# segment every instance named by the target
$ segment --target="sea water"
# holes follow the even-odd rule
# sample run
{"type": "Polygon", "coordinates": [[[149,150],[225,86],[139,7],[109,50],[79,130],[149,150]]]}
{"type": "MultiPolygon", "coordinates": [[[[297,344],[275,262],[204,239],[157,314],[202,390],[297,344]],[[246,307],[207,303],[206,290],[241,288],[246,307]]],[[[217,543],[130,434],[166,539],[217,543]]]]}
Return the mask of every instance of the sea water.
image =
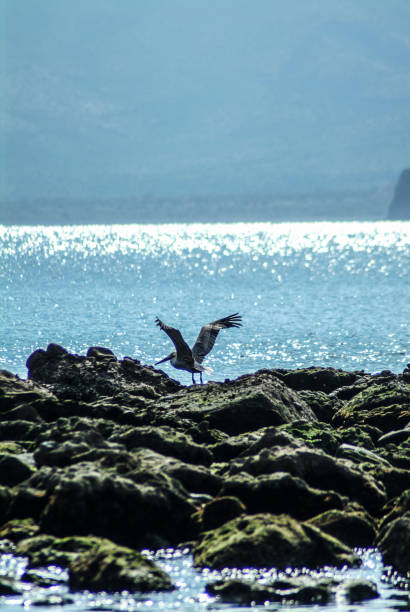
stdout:
{"type": "MultiPolygon", "coordinates": [[[[410,222],[322,222],[318,223],[267,223],[223,224],[20,227],[0,227],[0,367],[26,377],[25,360],[32,351],[54,341],[81,355],[92,345],[109,347],[119,357],[128,355],[150,365],[172,351],[171,341],[155,324],[155,316],[180,329],[189,345],[194,342],[202,324],[239,311],[243,318],[243,328],[222,330],[205,363],[215,370],[208,378],[220,381],[263,368],[292,368],[316,365],[375,372],[387,369],[400,373],[410,360],[410,222]]],[[[178,588],[174,593],[147,596],[82,594],[66,610],[179,610],[183,612],[218,609],[232,612],[240,608],[220,604],[205,593],[205,584],[218,576],[193,569],[190,554],[166,550],[155,558],[171,575],[178,588]]],[[[378,551],[362,551],[363,567],[348,572],[377,582],[381,598],[361,604],[348,606],[341,591],[330,606],[312,606],[313,610],[377,610],[406,609],[394,584],[383,579],[385,569],[378,551]]],[[[0,610],[23,610],[36,602],[35,589],[23,596],[7,597],[0,601],[0,610]]],[[[0,556],[0,575],[22,568],[12,556],[0,556]]],[[[172,369],[168,361],[162,368],[185,385],[191,382],[190,374],[172,369]]],[[[290,607],[271,603],[263,609],[282,610],[290,607]]],[[[343,578],[341,573],[328,568],[325,574],[343,578]]],[[[66,593],[64,585],[56,590],[66,593]]]]}
{"type": "MultiPolygon", "coordinates": [[[[292,368],[316,365],[374,372],[387,369],[400,373],[410,359],[410,222],[319,222],[315,223],[251,223],[225,224],[20,227],[0,227],[0,366],[24,377],[26,357],[34,350],[53,341],[78,354],[84,354],[89,346],[107,346],[119,357],[127,355],[150,365],[169,354],[173,348],[170,340],[155,324],[156,315],[169,325],[179,328],[188,344],[193,344],[202,325],[238,311],[243,317],[243,328],[222,330],[205,364],[214,370],[209,379],[222,380],[264,368],[292,368]]],[[[167,362],[160,367],[186,385],[192,380],[190,374],[176,370],[167,362]]]]}

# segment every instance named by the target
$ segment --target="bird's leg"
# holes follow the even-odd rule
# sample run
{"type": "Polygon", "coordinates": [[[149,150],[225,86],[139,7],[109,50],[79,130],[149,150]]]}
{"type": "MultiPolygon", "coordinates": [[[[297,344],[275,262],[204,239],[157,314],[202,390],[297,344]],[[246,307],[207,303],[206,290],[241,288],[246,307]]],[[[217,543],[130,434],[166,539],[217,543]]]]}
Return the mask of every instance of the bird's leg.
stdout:
{"type": "Polygon", "coordinates": [[[203,384],[202,376],[202,372],[200,372],[200,383],[203,384]]]}
{"type": "Polygon", "coordinates": [[[194,374],[192,371],[192,383],[195,384],[194,374]]]}

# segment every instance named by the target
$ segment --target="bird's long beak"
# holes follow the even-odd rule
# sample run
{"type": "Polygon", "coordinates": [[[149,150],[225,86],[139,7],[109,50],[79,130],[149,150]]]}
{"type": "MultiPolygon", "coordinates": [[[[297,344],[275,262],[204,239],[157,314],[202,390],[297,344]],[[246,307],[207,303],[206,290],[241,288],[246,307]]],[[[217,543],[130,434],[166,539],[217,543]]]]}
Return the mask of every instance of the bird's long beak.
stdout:
{"type": "Polygon", "coordinates": [[[173,353],[170,354],[166,357],[159,361],[154,364],[157,365],[164,362],[169,360],[173,357],[173,353]]]}

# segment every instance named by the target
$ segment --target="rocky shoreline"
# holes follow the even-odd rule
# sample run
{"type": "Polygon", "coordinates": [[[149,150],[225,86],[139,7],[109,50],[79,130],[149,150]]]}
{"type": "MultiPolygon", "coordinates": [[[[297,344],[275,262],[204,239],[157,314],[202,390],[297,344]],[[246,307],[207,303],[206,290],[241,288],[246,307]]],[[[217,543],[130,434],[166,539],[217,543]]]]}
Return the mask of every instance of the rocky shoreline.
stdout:
{"type": "MultiPolygon", "coordinates": [[[[36,351],[27,359],[28,377],[25,381],[4,370],[0,372],[0,528],[1,550],[29,558],[29,569],[21,579],[0,578],[0,594],[20,593],[39,567],[57,565],[68,569],[70,590],[146,592],[176,588],[165,571],[141,553],[141,549],[190,546],[196,567],[319,568],[323,566],[357,566],[360,562],[355,547],[378,547],[385,562],[406,577],[410,571],[410,368],[401,374],[353,372],[318,367],[295,370],[264,370],[230,381],[185,387],[154,368],[131,358],[117,359],[109,349],[92,346],[85,357],[71,354],[57,344],[36,351]]],[[[328,580],[289,579],[265,584],[243,580],[223,580],[209,585],[209,592],[228,602],[277,601],[289,599],[306,603],[328,601],[333,587],[328,580]]],[[[374,583],[350,584],[351,602],[378,596],[374,583]]]]}

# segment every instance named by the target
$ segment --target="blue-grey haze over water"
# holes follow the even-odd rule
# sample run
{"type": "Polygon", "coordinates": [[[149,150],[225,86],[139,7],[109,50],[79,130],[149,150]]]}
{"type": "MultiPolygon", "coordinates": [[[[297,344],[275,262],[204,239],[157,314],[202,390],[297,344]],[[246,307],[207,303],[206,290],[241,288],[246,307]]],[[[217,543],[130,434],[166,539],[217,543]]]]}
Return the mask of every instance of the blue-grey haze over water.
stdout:
{"type": "MultiPolygon", "coordinates": [[[[238,311],[243,317],[243,328],[223,330],[206,362],[213,370],[211,380],[223,380],[264,368],[293,368],[316,365],[376,372],[387,368],[400,373],[410,358],[409,294],[410,282],[410,222],[333,222],[134,225],[30,226],[0,226],[0,296],[2,307],[0,334],[0,367],[26,377],[25,361],[32,351],[53,341],[83,355],[92,344],[111,348],[118,357],[128,355],[151,365],[172,350],[170,339],[153,323],[156,316],[181,329],[186,340],[192,344],[202,324],[238,311]]],[[[191,556],[172,551],[155,557],[170,573],[178,588],[173,593],[142,596],[91,594],[76,595],[66,610],[104,609],[115,610],[179,610],[183,612],[214,609],[238,610],[234,605],[220,606],[205,593],[205,584],[217,577],[217,573],[193,570],[191,556]]],[[[363,567],[350,571],[352,576],[370,578],[377,583],[381,598],[352,607],[340,595],[327,607],[315,606],[314,610],[398,610],[395,587],[382,580],[383,568],[380,553],[363,551],[363,567]]],[[[36,598],[35,589],[21,596],[3,598],[0,609],[14,611],[26,609],[36,598]]],[[[21,575],[24,564],[9,555],[0,557],[0,573],[21,575]]],[[[191,384],[191,375],[164,364],[165,371],[185,384],[191,384]]],[[[324,575],[336,576],[341,573],[327,568],[324,575]]],[[[281,604],[270,604],[269,610],[282,610],[281,604]]]]}
{"type": "MultiPolygon", "coordinates": [[[[170,339],[154,325],[155,316],[180,329],[189,344],[193,343],[202,325],[237,311],[243,316],[243,328],[222,331],[205,363],[214,370],[209,379],[222,380],[264,368],[293,368],[317,365],[374,372],[387,369],[400,373],[410,359],[410,222],[373,222],[261,223],[226,224],[0,227],[0,293],[2,308],[0,339],[0,367],[26,377],[25,360],[32,351],[51,342],[58,343],[79,354],[84,354],[89,346],[97,345],[109,347],[119,357],[128,355],[150,365],[166,355],[173,349],[170,339]]],[[[190,374],[173,369],[168,363],[161,367],[184,384],[190,384],[190,374]]]]}

